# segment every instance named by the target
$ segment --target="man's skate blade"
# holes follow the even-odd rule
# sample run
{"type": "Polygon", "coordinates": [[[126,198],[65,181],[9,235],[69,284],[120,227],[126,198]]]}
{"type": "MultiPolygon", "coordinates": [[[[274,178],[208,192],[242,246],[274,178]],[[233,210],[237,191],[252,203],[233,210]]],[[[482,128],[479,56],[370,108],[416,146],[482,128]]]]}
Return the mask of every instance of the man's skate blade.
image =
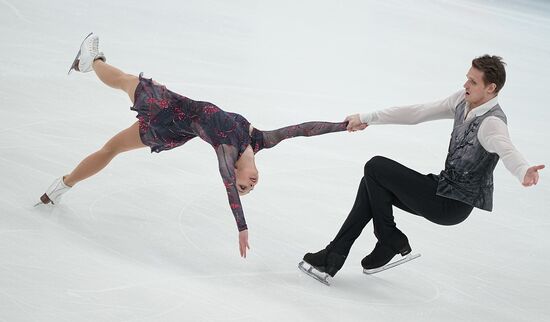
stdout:
{"type": "MultiPolygon", "coordinates": [[[[79,66],[78,65],[79,58],[81,53],[81,49],[79,47],[79,49],[76,56],[75,57],[68,72],[68,76],[74,68],[75,71],[76,69],[75,67],[79,66]]],[[[93,31],[86,36],[82,42],[80,47],[81,47],[85,40],[93,34],[93,31]]]]}
{"type": "Polygon", "coordinates": [[[319,271],[305,261],[301,261],[298,265],[299,269],[309,276],[313,278],[319,282],[322,283],[327,286],[330,286],[328,279],[331,276],[326,273],[319,272],[319,271]]]}
{"type": "Polygon", "coordinates": [[[415,259],[421,256],[421,254],[413,254],[411,253],[396,261],[387,264],[381,267],[372,269],[365,269],[364,268],[363,273],[369,275],[373,274],[392,268],[410,261],[415,259]]]}

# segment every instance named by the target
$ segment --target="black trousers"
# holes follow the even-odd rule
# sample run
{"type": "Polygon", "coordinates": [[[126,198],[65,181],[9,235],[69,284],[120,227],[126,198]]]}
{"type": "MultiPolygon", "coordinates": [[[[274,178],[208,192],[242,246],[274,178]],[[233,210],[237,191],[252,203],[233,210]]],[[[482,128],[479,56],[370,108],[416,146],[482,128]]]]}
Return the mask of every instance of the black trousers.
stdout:
{"type": "Polygon", "coordinates": [[[331,251],[347,256],[353,244],[369,221],[373,219],[374,232],[379,242],[389,245],[400,241],[391,240],[404,235],[397,229],[393,214],[393,205],[405,211],[425,218],[432,222],[442,225],[455,225],[465,220],[472,211],[472,206],[456,200],[443,197],[436,195],[437,179],[433,174],[425,175],[419,173],[385,157],[375,156],[364,165],[364,176],[360,182],[355,202],[348,216],[337,235],[327,248],[331,251]]]}

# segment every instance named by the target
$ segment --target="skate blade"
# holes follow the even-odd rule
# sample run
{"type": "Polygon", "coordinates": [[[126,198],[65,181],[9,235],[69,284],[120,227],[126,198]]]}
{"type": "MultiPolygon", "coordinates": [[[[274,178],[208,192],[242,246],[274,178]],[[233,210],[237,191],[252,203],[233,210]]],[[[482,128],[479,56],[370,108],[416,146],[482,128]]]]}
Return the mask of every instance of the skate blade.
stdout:
{"type": "Polygon", "coordinates": [[[72,70],[77,70],[79,60],[78,59],[78,58],[80,54],[80,49],[79,52],[77,54],[77,58],[75,58],[69,70],[67,75],[71,75],[70,74],[72,70]]]}
{"type": "Polygon", "coordinates": [[[33,206],[36,207],[43,204],[53,203],[47,195],[45,192],[40,198],[40,202],[37,203],[33,206]]]}
{"type": "Polygon", "coordinates": [[[80,47],[79,48],[78,52],[74,59],[68,72],[68,76],[74,68],[75,71],[76,70],[77,70],[79,58],[81,53],[81,49],[80,49],[85,40],[93,34],[93,31],[86,36],[82,42],[80,47]]]}
{"type": "Polygon", "coordinates": [[[330,276],[329,274],[320,272],[312,266],[306,262],[305,261],[301,261],[298,265],[299,269],[309,276],[322,283],[325,285],[330,286],[329,280],[330,276]]]}
{"type": "Polygon", "coordinates": [[[404,257],[396,261],[387,264],[381,267],[372,269],[363,269],[363,273],[369,275],[374,274],[405,263],[417,258],[421,256],[421,254],[415,254],[409,253],[404,257]]]}

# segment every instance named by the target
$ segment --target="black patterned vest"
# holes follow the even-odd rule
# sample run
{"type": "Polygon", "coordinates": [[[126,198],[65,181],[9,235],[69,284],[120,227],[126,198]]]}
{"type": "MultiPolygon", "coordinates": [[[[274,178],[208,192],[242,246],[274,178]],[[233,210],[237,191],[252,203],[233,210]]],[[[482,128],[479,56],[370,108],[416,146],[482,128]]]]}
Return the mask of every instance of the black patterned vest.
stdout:
{"type": "Polygon", "coordinates": [[[465,121],[464,117],[466,112],[466,101],[461,101],[456,108],[454,123],[444,170],[440,172],[437,191],[437,195],[458,200],[484,210],[491,211],[493,204],[492,200],[493,194],[493,171],[500,157],[495,153],[490,153],[483,148],[478,139],[477,134],[482,121],[489,116],[496,116],[506,123],[506,116],[498,104],[484,114],[465,121]]]}

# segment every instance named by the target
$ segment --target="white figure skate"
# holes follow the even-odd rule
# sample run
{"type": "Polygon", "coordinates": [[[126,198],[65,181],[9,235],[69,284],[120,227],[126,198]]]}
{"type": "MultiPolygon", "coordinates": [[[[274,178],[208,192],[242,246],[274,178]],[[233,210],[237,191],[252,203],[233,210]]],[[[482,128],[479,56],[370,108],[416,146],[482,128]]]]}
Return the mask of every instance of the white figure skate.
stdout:
{"type": "Polygon", "coordinates": [[[60,177],[54,180],[54,181],[47,190],[40,198],[40,202],[34,205],[35,207],[41,204],[46,204],[50,203],[54,204],[58,204],[61,199],[62,195],[72,188],[65,184],[62,177],[60,177]]]}
{"type": "Polygon", "coordinates": [[[69,75],[72,70],[80,71],[84,73],[92,71],[92,65],[95,60],[102,59],[105,63],[106,59],[103,53],[99,51],[99,39],[97,35],[90,33],[85,38],[82,43],[78,52],[68,72],[69,75]]]}

